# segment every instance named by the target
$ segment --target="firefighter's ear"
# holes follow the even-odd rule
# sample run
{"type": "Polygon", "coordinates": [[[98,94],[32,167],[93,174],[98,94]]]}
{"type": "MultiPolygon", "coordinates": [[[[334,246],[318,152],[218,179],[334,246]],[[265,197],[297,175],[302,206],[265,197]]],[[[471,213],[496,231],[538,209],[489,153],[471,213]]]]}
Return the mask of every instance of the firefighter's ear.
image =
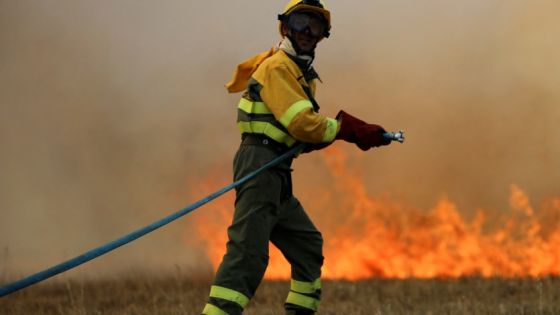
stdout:
{"type": "Polygon", "coordinates": [[[282,23],[281,27],[281,31],[282,37],[285,37],[290,35],[290,30],[288,26],[286,24],[282,23]]]}

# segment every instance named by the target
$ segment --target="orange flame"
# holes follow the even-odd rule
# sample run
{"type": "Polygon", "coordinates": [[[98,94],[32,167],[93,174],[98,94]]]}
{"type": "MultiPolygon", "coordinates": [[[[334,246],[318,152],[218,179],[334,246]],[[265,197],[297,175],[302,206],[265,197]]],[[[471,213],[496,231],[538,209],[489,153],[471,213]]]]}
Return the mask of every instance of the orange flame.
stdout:
{"type": "MultiPolygon", "coordinates": [[[[510,188],[510,211],[495,224],[487,224],[488,211],[478,210],[473,219],[469,221],[462,217],[455,204],[443,197],[430,211],[421,211],[386,197],[373,197],[367,194],[361,175],[352,173],[345,165],[346,156],[341,149],[331,147],[322,156],[333,175],[337,180],[333,187],[325,187],[324,198],[316,202],[321,204],[305,206],[310,209],[314,206],[333,215],[331,220],[318,224],[325,238],[323,277],[329,279],[343,279],[354,280],[374,277],[387,278],[422,278],[471,276],[532,277],[560,275],[560,222],[560,198],[551,198],[537,211],[532,207],[528,197],[518,186],[512,184],[510,188]],[[353,176],[338,176],[349,173],[353,176]],[[339,209],[346,209],[343,214],[339,209]]],[[[212,208],[198,214],[195,219],[197,234],[212,265],[216,268],[224,253],[228,226],[232,217],[233,193],[213,202],[212,208]]],[[[278,250],[271,246],[270,260],[265,279],[286,279],[290,277],[290,267],[278,250]]],[[[216,187],[216,180],[208,180],[201,188],[207,192],[216,187]]]]}

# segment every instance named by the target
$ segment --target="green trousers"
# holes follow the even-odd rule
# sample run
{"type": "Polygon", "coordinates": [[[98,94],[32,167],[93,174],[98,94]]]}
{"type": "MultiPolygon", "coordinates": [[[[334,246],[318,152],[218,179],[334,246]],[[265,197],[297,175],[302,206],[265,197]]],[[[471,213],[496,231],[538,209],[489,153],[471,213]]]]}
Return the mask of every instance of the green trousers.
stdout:
{"type": "MultiPolygon", "coordinates": [[[[312,315],[319,305],[321,286],[320,277],[323,260],[322,249],[323,240],[321,234],[313,224],[298,201],[292,194],[291,159],[276,167],[262,173],[236,189],[235,210],[232,223],[228,230],[227,251],[217,271],[210,293],[210,298],[202,314],[208,315],[241,314],[260,283],[267,267],[269,256],[269,240],[277,247],[291,265],[291,286],[285,304],[285,309],[299,313],[312,315]]],[[[259,145],[248,145],[242,144],[236,154],[234,161],[234,176],[237,180],[277,157],[279,153],[270,147],[259,145]]]]}

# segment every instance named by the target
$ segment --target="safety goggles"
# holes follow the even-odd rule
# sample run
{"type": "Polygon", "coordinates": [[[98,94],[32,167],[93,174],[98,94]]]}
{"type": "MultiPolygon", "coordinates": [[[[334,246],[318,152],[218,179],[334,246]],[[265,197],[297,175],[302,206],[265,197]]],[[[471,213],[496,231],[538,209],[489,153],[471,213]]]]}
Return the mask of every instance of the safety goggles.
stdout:
{"type": "Polygon", "coordinates": [[[309,30],[310,35],[316,38],[320,38],[325,36],[326,32],[326,22],[321,18],[314,14],[307,12],[295,12],[288,15],[287,18],[286,23],[289,28],[296,32],[304,32],[309,30]]]}

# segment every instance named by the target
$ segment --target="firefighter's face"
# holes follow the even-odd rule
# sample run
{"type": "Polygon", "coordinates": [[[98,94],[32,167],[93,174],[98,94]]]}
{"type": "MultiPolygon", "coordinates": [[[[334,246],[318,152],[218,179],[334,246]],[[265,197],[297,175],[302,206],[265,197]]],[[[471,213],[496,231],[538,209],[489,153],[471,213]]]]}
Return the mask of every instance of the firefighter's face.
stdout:
{"type": "Polygon", "coordinates": [[[290,35],[291,38],[299,48],[301,53],[305,54],[309,54],[313,53],[315,49],[317,44],[321,38],[318,38],[311,35],[309,31],[297,32],[291,30],[285,25],[283,25],[282,28],[284,35],[290,35]]]}
{"type": "Polygon", "coordinates": [[[307,32],[294,32],[293,37],[297,44],[300,48],[303,53],[312,53],[315,49],[316,46],[318,42],[318,39],[307,32]]]}
{"type": "Polygon", "coordinates": [[[328,24],[324,17],[312,11],[298,11],[290,14],[283,20],[283,34],[290,35],[290,37],[295,43],[300,51],[297,53],[308,54],[313,53],[317,44],[325,35],[328,24]]]}

